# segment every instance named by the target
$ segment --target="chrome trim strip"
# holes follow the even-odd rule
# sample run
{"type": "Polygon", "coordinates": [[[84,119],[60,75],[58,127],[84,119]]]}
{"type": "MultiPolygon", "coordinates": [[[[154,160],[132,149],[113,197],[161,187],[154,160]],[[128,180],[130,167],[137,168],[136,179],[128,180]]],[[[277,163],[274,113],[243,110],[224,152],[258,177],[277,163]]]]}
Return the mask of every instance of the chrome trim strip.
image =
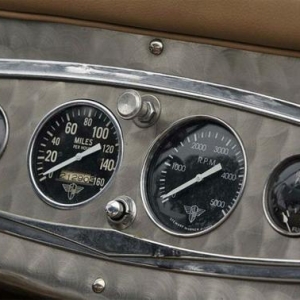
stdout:
{"type": "Polygon", "coordinates": [[[0,114],[3,118],[5,129],[5,133],[3,143],[1,147],[0,148],[0,157],[2,156],[6,148],[8,142],[9,136],[9,123],[8,118],[3,108],[0,105],[0,114]]]}
{"type": "Polygon", "coordinates": [[[79,63],[29,60],[7,59],[0,59],[0,77],[7,78],[16,78],[41,79],[84,82],[99,84],[103,84],[142,89],[152,91],[194,99],[232,107],[248,111],[300,125],[300,105],[260,94],[226,86],[174,76],[144,71],[79,63]]]}
{"type": "Polygon", "coordinates": [[[161,244],[151,241],[134,237],[111,229],[100,229],[57,224],[26,218],[3,212],[0,212],[0,232],[2,232],[44,244],[50,246],[85,255],[97,258],[105,259],[111,261],[145,267],[149,267],[164,270],[202,275],[253,280],[258,280],[288,282],[300,283],[300,260],[284,260],[240,257],[228,256],[188,250],[161,244]]]}

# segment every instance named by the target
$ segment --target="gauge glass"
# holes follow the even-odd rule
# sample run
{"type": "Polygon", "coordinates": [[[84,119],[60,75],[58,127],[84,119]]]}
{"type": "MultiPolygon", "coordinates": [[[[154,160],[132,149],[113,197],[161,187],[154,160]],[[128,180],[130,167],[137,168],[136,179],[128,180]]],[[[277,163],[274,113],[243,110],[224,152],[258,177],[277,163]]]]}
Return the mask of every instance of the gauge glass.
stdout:
{"type": "Polygon", "coordinates": [[[0,158],[3,153],[6,147],[8,140],[9,133],[9,129],[8,120],[6,115],[4,111],[0,105],[0,158]]]}
{"type": "Polygon", "coordinates": [[[225,123],[219,119],[207,116],[195,116],[186,118],[175,123],[157,138],[150,150],[146,158],[142,173],[141,185],[142,197],[147,212],[151,219],[162,229],[171,234],[182,236],[192,236],[206,233],[222,223],[228,217],[235,207],[242,194],[246,179],[246,158],[243,146],[237,134],[225,123]]]}
{"type": "Polygon", "coordinates": [[[114,115],[104,106],[92,100],[73,100],[56,108],[47,115],[37,127],[33,135],[29,146],[28,161],[31,180],[38,195],[49,204],[62,208],[69,208],[84,204],[98,196],[108,187],[121,162],[123,145],[121,129],[114,115]]]}
{"type": "Polygon", "coordinates": [[[277,165],[270,176],[265,187],[263,201],[264,211],[268,221],[273,228],[280,233],[289,236],[300,236],[300,155],[296,155],[288,158],[277,165]]]}

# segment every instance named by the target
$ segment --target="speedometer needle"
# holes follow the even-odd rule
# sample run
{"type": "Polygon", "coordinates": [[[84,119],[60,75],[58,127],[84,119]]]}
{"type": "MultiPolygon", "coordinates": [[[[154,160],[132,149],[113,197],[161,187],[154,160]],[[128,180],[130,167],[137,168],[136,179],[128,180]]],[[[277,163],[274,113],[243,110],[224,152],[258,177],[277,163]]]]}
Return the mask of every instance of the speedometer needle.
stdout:
{"type": "Polygon", "coordinates": [[[82,158],[92,154],[96,152],[101,150],[102,148],[100,143],[99,143],[80,153],[78,153],[74,156],[66,160],[51,168],[47,171],[43,173],[44,176],[56,171],[76,161],[80,161],[82,158]]]}
{"type": "Polygon", "coordinates": [[[162,199],[165,199],[185,189],[189,187],[197,182],[201,182],[204,178],[208,177],[221,170],[222,168],[222,166],[220,162],[219,164],[218,164],[206,171],[201,174],[197,174],[194,178],[188,181],[174,189],[169,192],[169,193],[162,195],[161,196],[162,199]]]}

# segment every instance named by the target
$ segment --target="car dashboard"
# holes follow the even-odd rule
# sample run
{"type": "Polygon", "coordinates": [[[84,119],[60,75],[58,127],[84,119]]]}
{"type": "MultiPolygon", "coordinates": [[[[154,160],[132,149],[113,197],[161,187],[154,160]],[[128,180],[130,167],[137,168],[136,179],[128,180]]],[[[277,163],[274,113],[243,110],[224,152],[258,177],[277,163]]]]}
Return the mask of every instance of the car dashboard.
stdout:
{"type": "Polygon", "coordinates": [[[297,58],[125,32],[56,23],[0,18],[0,140],[1,157],[0,162],[0,282],[8,287],[45,298],[64,299],[297,299],[299,294],[300,268],[299,244],[300,218],[298,192],[300,181],[299,166],[300,126],[299,86],[300,64],[297,58]]]}

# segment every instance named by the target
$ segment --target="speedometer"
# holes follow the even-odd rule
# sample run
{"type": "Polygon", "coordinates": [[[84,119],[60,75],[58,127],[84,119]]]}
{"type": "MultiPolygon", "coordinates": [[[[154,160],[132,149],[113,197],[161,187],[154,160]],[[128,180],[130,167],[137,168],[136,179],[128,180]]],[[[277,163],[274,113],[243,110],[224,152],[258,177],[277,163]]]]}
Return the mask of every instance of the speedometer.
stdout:
{"type": "Polygon", "coordinates": [[[30,177],[38,196],[49,204],[62,208],[71,208],[85,203],[100,195],[109,185],[121,162],[123,143],[121,129],[114,115],[103,105],[91,100],[73,100],[56,108],[47,115],[36,128],[29,145],[28,161],[30,177]]]}
{"type": "Polygon", "coordinates": [[[222,223],[230,214],[237,204],[242,194],[246,179],[246,155],[241,140],[231,127],[219,119],[207,116],[193,116],[181,120],[175,123],[157,138],[146,157],[142,173],[141,185],[142,197],[146,210],[151,219],[161,228],[169,233],[181,236],[192,236],[206,233],[222,223]]]}

